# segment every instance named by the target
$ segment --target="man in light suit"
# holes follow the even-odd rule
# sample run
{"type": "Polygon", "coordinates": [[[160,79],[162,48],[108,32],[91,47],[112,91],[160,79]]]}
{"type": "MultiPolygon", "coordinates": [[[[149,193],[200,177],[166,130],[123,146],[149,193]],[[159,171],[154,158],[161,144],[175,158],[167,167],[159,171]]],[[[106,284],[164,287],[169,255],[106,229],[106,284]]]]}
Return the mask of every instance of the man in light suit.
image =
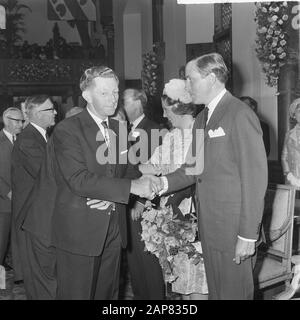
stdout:
{"type": "MultiPolygon", "coordinates": [[[[128,236],[129,242],[126,250],[129,269],[134,296],[135,300],[161,300],[165,298],[165,290],[162,270],[157,257],[145,251],[145,247],[144,243],[141,239],[141,234],[142,230],[140,216],[144,209],[143,199],[133,200],[129,208],[130,213],[128,216],[128,236]]],[[[146,149],[147,153],[144,160],[148,160],[151,156],[155,148],[151,146],[151,131],[156,129],[158,131],[161,126],[144,115],[144,110],[147,104],[147,96],[143,90],[135,89],[126,89],[123,94],[124,108],[130,123],[130,130],[129,135],[132,142],[132,148],[135,148],[140,138],[139,134],[142,129],[147,135],[148,148],[146,149]]],[[[140,150],[135,150],[138,158],[140,150]]]]}
{"type": "Polygon", "coordinates": [[[264,202],[264,197],[267,186],[267,161],[262,136],[262,131],[257,117],[249,107],[233,96],[224,88],[228,75],[228,71],[222,57],[215,52],[195,59],[189,62],[186,67],[187,86],[195,104],[205,104],[206,107],[195,120],[193,146],[197,146],[197,129],[205,128],[204,133],[204,170],[200,173],[191,174],[190,159],[185,160],[190,163],[183,166],[173,173],[161,178],[158,182],[156,191],[160,190],[169,192],[173,192],[192,184],[196,183],[196,200],[198,216],[198,224],[202,245],[210,299],[253,299],[253,269],[251,256],[255,253],[255,243],[259,236],[264,202]]]}
{"type": "Polygon", "coordinates": [[[87,107],[82,112],[59,123],[53,131],[53,141],[56,166],[59,172],[56,176],[57,192],[52,220],[52,231],[51,240],[56,249],[57,267],[57,299],[97,299],[102,300],[118,298],[120,261],[121,246],[125,247],[127,242],[126,213],[126,207],[131,193],[142,197],[149,193],[153,195],[151,180],[144,178],[130,180],[141,176],[136,167],[131,165],[126,162],[128,150],[127,128],[116,120],[110,118],[115,112],[118,100],[118,78],[111,68],[103,66],[88,68],[82,76],[80,82],[83,98],[87,101],[87,107]],[[107,207],[100,211],[86,204],[86,198],[99,199],[107,201],[107,207]],[[107,162],[110,153],[114,155],[107,162]]]}
{"type": "MultiPolygon", "coordinates": [[[[22,131],[24,119],[21,110],[12,107],[7,109],[3,112],[3,116],[4,128],[0,132],[0,265],[4,265],[6,255],[8,246],[11,224],[11,199],[12,195],[11,186],[11,155],[16,135],[22,131]]],[[[20,274],[19,279],[20,281],[21,275],[20,274]]]]}
{"type": "Polygon", "coordinates": [[[23,222],[26,217],[23,207],[36,181],[45,153],[47,138],[47,134],[46,129],[55,124],[55,118],[56,112],[48,95],[38,95],[26,98],[26,110],[29,123],[18,137],[14,145],[12,153],[12,212],[13,224],[16,234],[16,243],[12,248],[17,247],[17,252],[13,256],[18,254],[21,261],[22,270],[24,279],[24,284],[28,300],[34,298],[34,289],[32,285],[30,267],[28,262],[27,247],[25,233],[22,227],[23,222]]]}

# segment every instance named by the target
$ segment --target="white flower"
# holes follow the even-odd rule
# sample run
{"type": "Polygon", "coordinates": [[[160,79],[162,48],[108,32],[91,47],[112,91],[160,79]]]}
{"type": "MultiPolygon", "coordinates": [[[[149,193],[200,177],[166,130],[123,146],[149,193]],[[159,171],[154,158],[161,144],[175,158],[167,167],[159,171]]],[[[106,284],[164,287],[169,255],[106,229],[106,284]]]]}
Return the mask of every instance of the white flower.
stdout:
{"type": "Polygon", "coordinates": [[[279,19],[281,20],[278,20],[278,24],[282,25],[283,24],[283,20],[279,19]]]}
{"type": "Polygon", "coordinates": [[[280,47],[276,50],[277,52],[278,53],[282,53],[284,51],[282,47],[280,47]]]}
{"type": "Polygon", "coordinates": [[[280,45],[284,46],[286,43],[286,41],[285,40],[281,40],[280,43],[280,45]]]}
{"type": "Polygon", "coordinates": [[[289,20],[288,19],[288,15],[284,14],[286,15],[283,15],[282,19],[285,21],[289,20]]]}
{"type": "Polygon", "coordinates": [[[282,59],[286,57],[286,53],[284,52],[278,57],[282,59]]]}
{"type": "Polygon", "coordinates": [[[272,18],[273,21],[277,21],[278,20],[278,16],[277,15],[273,15],[272,18]]]}
{"type": "Polygon", "coordinates": [[[281,4],[286,7],[287,7],[287,2],[285,1],[281,4]]]}
{"type": "Polygon", "coordinates": [[[267,28],[265,27],[260,28],[262,29],[258,29],[258,32],[261,33],[266,33],[267,32],[267,28]]]}
{"type": "Polygon", "coordinates": [[[276,56],[274,54],[270,54],[272,55],[269,55],[270,60],[275,60],[276,56]]]}
{"type": "Polygon", "coordinates": [[[279,11],[279,7],[277,7],[273,8],[273,10],[274,12],[278,12],[279,11]]]}
{"type": "Polygon", "coordinates": [[[191,97],[187,90],[186,89],[186,84],[184,80],[178,79],[173,79],[166,83],[164,88],[163,93],[173,100],[177,101],[178,100],[183,103],[191,103],[192,101],[191,97]]]}

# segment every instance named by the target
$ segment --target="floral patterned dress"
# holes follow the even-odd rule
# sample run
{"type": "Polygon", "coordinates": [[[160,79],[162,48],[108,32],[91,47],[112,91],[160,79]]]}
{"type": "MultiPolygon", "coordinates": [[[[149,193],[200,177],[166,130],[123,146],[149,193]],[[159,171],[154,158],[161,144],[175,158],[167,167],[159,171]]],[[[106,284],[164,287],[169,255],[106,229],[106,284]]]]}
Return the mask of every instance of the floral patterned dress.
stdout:
{"type": "MultiPolygon", "coordinates": [[[[183,130],[176,128],[165,135],[161,146],[158,147],[148,162],[154,166],[163,175],[173,172],[185,162],[185,158],[192,141],[192,129],[187,129],[183,130]]],[[[205,270],[203,260],[200,261],[196,264],[192,262],[193,260],[189,258],[187,254],[183,252],[180,252],[174,256],[173,265],[173,274],[177,276],[175,280],[172,283],[172,291],[182,294],[187,294],[196,293],[207,294],[208,292],[205,270]]],[[[184,216],[193,211],[195,211],[193,206],[192,197],[184,199],[180,204],[179,208],[184,216]]],[[[160,200],[160,206],[163,211],[169,196],[162,196],[160,200]]],[[[202,253],[201,242],[197,241],[192,244],[202,253]]]]}

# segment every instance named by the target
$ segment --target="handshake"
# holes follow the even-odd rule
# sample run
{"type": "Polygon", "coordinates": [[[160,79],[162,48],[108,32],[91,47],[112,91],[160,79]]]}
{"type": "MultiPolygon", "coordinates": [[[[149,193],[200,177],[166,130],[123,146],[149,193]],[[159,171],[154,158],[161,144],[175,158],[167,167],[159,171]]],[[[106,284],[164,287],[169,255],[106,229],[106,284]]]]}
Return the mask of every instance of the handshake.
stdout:
{"type": "Polygon", "coordinates": [[[160,191],[164,189],[164,184],[162,178],[160,177],[155,176],[151,175],[144,175],[138,179],[134,180],[133,181],[132,179],[130,192],[133,194],[137,195],[142,198],[146,198],[150,200],[151,200],[157,195],[161,192],[160,191]]]}

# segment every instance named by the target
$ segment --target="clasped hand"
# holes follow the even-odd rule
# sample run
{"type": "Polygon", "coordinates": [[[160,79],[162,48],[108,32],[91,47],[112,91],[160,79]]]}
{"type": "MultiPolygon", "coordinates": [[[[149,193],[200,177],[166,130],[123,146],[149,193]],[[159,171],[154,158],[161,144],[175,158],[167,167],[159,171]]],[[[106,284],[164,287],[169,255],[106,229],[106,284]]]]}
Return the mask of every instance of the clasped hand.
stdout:
{"type": "Polygon", "coordinates": [[[131,193],[140,196],[138,197],[146,198],[150,200],[152,200],[163,188],[164,187],[162,179],[158,177],[151,175],[144,175],[138,179],[134,180],[132,180],[131,187],[131,193]]]}

